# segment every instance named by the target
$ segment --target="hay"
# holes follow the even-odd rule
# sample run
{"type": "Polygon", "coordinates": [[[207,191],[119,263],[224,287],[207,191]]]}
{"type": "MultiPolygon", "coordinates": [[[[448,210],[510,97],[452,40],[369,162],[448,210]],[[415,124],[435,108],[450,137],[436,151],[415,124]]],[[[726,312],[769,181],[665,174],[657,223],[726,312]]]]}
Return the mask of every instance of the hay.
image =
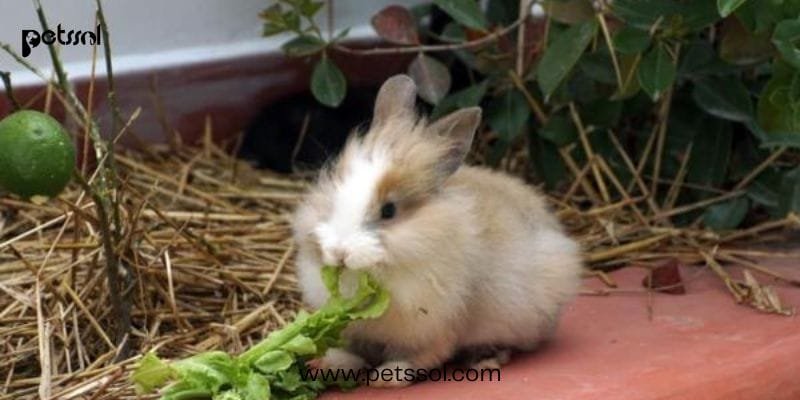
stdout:
{"type": "MultiPolygon", "coordinates": [[[[126,228],[124,262],[133,267],[137,283],[133,289],[133,330],[129,338],[135,353],[147,349],[157,349],[169,358],[218,347],[237,352],[290,320],[300,306],[292,265],[288,215],[304,188],[305,183],[250,170],[213,146],[202,149],[160,152],[162,162],[136,153],[119,154],[117,159],[123,183],[123,218],[126,228]]],[[[110,340],[109,300],[98,233],[91,222],[94,203],[74,185],[57,200],[39,206],[5,197],[0,200],[0,322],[0,343],[4,355],[0,371],[0,399],[37,398],[40,380],[51,383],[46,390],[55,398],[123,398],[134,396],[124,372],[134,360],[112,362],[119,348],[110,340]]]]}
{"type": "MultiPolygon", "coordinates": [[[[121,254],[136,276],[133,297],[133,328],[128,339],[135,355],[154,349],[166,357],[181,357],[211,348],[239,352],[289,320],[301,306],[293,270],[289,217],[307,182],[252,169],[207,141],[203,148],[151,149],[148,153],[125,152],[116,156],[122,183],[122,218],[126,227],[121,254]]],[[[4,356],[0,371],[0,400],[40,397],[110,399],[136,398],[127,376],[138,357],[115,361],[120,346],[115,345],[107,328],[112,325],[99,234],[94,225],[93,202],[75,185],[56,200],[40,205],[9,198],[0,198],[0,292],[0,343],[4,356]]],[[[796,215],[721,237],[704,230],[672,228],[656,215],[638,208],[648,199],[625,192],[621,201],[602,203],[585,210],[578,208],[580,180],[592,177],[587,166],[577,173],[579,180],[562,196],[551,198],[560,217],[586,249],[586,259],[597,269],[594,273],[611,286],[600,295],[631,289],[615,289],[612,281],[601,271],[604,267],[631,264],[647,267],[664,258],[675,257],[688,264],[703,261],[722,277],[737,300],[769,312],[786,312],[767,287],[758,285],[751,274],[737,281],[716,262],[734,262],[762,275],[798,286],[799,282],[777,275],[750,259],[756,254],[728,241],[759,236],[762,240],[770,238],[762,233],[798,223],[796,215]],[[747,299],[754,293],[763,293],[759,298],[747,299]]],[[[611,187],[624,191],[601,159],[595,159],[598,172],[605,173],[611,187]]],[[[657,211],[666,215],[677,212],[673,209],[657,211]]]]}

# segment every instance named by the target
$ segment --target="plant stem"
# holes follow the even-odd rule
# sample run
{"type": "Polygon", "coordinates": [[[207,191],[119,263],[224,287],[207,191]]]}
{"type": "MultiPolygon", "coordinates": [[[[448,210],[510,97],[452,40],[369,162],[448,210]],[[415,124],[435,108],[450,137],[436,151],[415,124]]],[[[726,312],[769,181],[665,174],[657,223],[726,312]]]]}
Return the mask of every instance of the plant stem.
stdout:
{"type": "Polygon", "coordinates": [[[527,16],[520,18],[508,26],[498,31],[493,32],[481,38],[474,40],[461,43],[433,45],[427,45],[408,47],[394,47],[366,49],[355,49],[338,44],[331,46],[336,50],[348,54],[362,56],[374,55],[395,54],[415,53],[422,52],[437,52],[458,50],[475,48],[493,42],[509,33],[522,24],[527,16]]]}
{"type": "MultiPolygon", "coordinates": [[[[107,211],[107,200],[93,187],[87,182],[77,169],[73,174],[75,180],[92,199],[96,206],[98,221],[98,228],[100,231],[100,237],[104,252],[106,256],[106,261],[105,265],[108,282],[112,308],[116,318],[116,323],[114,333],[114,342],[120,345],[128,332],[130,325],[130,307],[126,307],[123,301],[122,291],[124,290],[121,278],[122,272],[119,268],[118,259],[116,255],[111,225],[107,211]]],[[[128,349],[121,349],[117,352],[120,354],[126,353],[128,349]]]]}
{"type": "MultiPolygon", "coordinates": [[[[112,56],[110,42],[110,37],[106,21],[102,7],[101,0],[96,0],[97,13],[97,17],[101,30],[101,36],[104,49],[104,54],[106,69],[108,97],[111,107],[112,112],[111,125],[111,131],[112,135],[116,135],[120,124],[124,125],[125,123],[120,111],[116,96],[113,69],[112,56]]],[[[116,174],[116,164],[114,146],[114,141],[112,141],[106,146],[108,167],[106,170],[109,174],[116,174]]],[[[119,241],[122,235],[121,226],[122,228],[119,210],[119,198],[113,204],[113,220],[114,224],[117,228],[115,231],[116,236],[114,240],[119,241]]],[[[114,175],[110,180],[117,194],[119,195],[118,179],[114,175]]]]}
{"type": "Polygon", "coordinates": [[[4,71],[0,71],[0,79],[2,79],[3,84],[5,88],[5,92],[7,97],[11,103],[13,111],[16,111],[22,109],[20,104],[15,97],[13,92],[13,88],[11,84],[10,72],[4,71]]]}
{"type": "MultiPolygon", "coordinates": [[[[131,322],[130,310],[131,306],[127,292],[128,285],[124,284],[124,279],[133,279],[130,271],[126,270],[117,252],[117,245],[121,237],[121,223],[118,210],[118,203],[113,196],[118,192],[117,178],[112,148],[103,141],[96,123],[90,116],[75,94],[54,46],[48,43],[48,48],[58,83],[57,87],[79,116],[83,116],[83,120],[87,121],[97,160],[106,159],[106,163],[98,166],[101,170],[93,187],[83,177],[76,173],[75,178],[95,202],[97,211],[106,264],[106,271],[115,326],[114,333],[114,342],[123,347],[117,351],[117,358],[127,357],[129,341],[125,339],[130,330],[131,322]]],[[[40,0],[33,0],[43,31],[49,29],[40,0]]],[[[98,17],[104,37],[107,33],[104,17],[98,1],[98,17]]],[[[111,74],[111,65],[108,39],[106,38],[105,45],[106,67],[111,74]]],[[[113,98],[113,75],[109,75],[109,97],[113,98]]],[[[112,127],[116,127],[116,119],[112,118],[112,127]]],[[[112,100],[112,106],[117,101],[112,100]]]]}

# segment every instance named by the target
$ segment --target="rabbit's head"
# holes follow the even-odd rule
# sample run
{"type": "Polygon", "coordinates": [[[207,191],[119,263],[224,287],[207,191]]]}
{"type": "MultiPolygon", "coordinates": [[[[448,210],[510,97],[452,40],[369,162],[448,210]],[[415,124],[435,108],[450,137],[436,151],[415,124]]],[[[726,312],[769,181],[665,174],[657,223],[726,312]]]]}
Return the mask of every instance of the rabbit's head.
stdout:
{"type": "Polygon", "coordinates": [[[323,265],[340,265],[353,269],[380,267],[389,263],[392,252],[386,247],[399,240],[394,234],[407,235],[415,229],[429,229],[430,220],[422,210],[440,194],[440,189],[451,175],[458,170],[471,146],[475,132],[480,122],[481,112],[479,107],[462,109],[431,123],[417,115],[415,108],[417,89],[413,81],[406,75],[397,75],[386,81],[379,91],[375,104],[373,120],[367,132],[352,134],[341,154],[321,171],[318,181],[298,210],[294,222],[295,235],[297,240],[310,246],[323,265]]]}

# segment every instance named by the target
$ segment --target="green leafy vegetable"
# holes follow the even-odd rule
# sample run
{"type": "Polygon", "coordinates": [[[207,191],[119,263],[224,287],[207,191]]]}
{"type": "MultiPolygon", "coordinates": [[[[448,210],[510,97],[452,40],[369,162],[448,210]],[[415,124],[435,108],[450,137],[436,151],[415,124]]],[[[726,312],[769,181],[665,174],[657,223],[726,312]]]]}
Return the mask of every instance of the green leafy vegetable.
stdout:
{"type": "Polygon", "coordinates": [[[352,321],[377,318],[385,312],[389,304],[389,295],[375,280],[365,273],[360,274],[356,293],[347,299],[341,295],[339,288],[341,268],[323,267],[322,279],[330,293],[328,302],[312,314],[300,311],[294,321],[280,330],[272,332],[266,339],[236,357],[220,351],[204,352],[182,360],[168,362],[160,359],[152,352],[143,357],[131,377],[139,393],[147,393],[172,382],[162,393],[162,400],[195,399],[235,400],[302,399],[312,399],[328,386],[348,384],[340,382],[304,381],[306,361],[322,356],[329,347],[341,345],[341,332],[352,321]]]}

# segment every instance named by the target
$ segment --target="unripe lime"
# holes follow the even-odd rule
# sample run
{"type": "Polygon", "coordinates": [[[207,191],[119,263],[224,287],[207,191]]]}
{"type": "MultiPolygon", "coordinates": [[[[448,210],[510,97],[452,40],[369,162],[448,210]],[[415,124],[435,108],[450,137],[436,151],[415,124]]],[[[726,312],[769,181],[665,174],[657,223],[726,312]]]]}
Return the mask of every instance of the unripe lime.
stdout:
{"type": "Polygon", "coordinates": [[[25,198],[36,196],[54,197],[60,193],[68,183],[75,167],[75,149],[72,141],[60,123],[48,115],[37,111],[25,110],[13,113],[0,121],[0,187],[25,198]]]}

